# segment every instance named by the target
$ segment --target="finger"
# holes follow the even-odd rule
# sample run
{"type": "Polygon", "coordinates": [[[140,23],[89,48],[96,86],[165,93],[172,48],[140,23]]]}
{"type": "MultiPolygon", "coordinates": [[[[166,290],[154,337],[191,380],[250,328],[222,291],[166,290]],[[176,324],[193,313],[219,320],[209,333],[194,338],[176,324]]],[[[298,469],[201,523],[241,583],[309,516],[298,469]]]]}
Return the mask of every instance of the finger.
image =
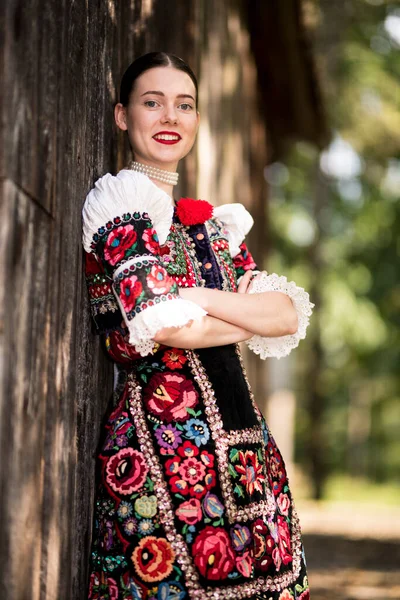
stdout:
{"type": "Polygon", "coordinates": [[[246,272],[242,277],[238,287],[238,293],[246,293],[249,284],[252,276],[252,271],[250,270],[248,271],[246,271],[246,272]]]}

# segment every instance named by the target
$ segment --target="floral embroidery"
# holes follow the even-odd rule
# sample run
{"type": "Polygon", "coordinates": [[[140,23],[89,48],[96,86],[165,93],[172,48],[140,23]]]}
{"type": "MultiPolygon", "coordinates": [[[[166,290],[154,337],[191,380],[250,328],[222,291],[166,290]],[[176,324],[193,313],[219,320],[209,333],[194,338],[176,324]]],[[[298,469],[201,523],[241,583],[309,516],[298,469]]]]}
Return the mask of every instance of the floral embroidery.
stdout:
{"type": "Polygon", "coordinates": [[[130,517],[124,522],[123,526],[124,530],[127,535],[132,535],[137,531],[138,527],[138,523],[136,519],[132,517],[130,517]]]}
{"type": "Polygon", "coordinates": [[[198,394],[191,381],[187,380],[183,375],[166,372],[164,373],[156,373],[151,379],[146,390],[144,397],[145,404],[151,413],[161,419],[171,422],[172,420],[179,421],[184,421],[188,415],[188,409],[194,407],[198,402],[198,394]]]}
{"type": "Polygon", "coordinates": [[[201,503],[197,498],[193,498],[189,500],[182,503],[176,512],[177,517],[189,525],[193,525],[202,519],[202,514],[201,503]]]}
{"type": "Polygon", "coordinates": [[[193,418],[183,425],[185,432],[185,436],[191,440],[193,440],[197,447],[199,447],[203,444],[206,444],[210,437],[210,433],[206,423],[198,419],[193,418]]]}
{"type": "Polygon", "coordinates": [[[289,498],[287,494],[280,493],[277,499],[277,503],[279,510],[283,516],[288,516],[291,503],[289,498]]]}
{"type": "Polygon", "coordinates": [[[145,582],[154,582],[159,581],[167,577],[172,572],[175,555],[169,542],[165,539],[152,536],[147,536],[141,540],[135,549],[132,555],[132,560],[139,575],[145,582]]]}
{"type": "Polygon", "coordinates": [[[104,254],[105,258],[111,265],[115,265],[132,252],[134,248],[137,238],[137,233],[132,225],[129,224],[124,226],[119,226],[112,231],[107,238],[104,248],[104,254]]]}
{"type": "Polygon", "coordinates": [[[249,544],[250,544],[252,539],[250,531],[247,527],[239,524],[235,524],[230,530],[231,539],[232,539],[233,546],[237,551],[241,551],[249,544]]]}
{"type": "Polygon", "coordinates": [[[279,599],[277,600],[293,600],[293,596],[288,590],[284,590],[284,592],[280,594],[279,599]]]}
{"type": "Polygon", "coordinates": [[[249,551],[245,551],[241,556],[237,556],[235,561],[236,567],[241,574],[245,577],[249,578],[252,576],[254,567],[254,560],[252,556],[249,551]]]}
{"type": "Polygon", "coordinates": [[[120,517],[124,519],[132,515],[133,509],[132,505],[128,502],[123,501],[120,505],[117,512],[120,517]]]}
{"type": "Polygon", "coordinates": [[[149,519],[145,519],[140,521],[138,528],[139,532],[143,535],[147,535],[153,533],[153,532],[155,528],[151,520],[149,519]]]}
{"type": "Polygon", "coordinates": [[[124,495],[129,495],[141,488],[146,478],[148,470],[142,453],[129,447],[121,450],[109,459],[106,466],[106,480],[108,484],[114,491],[124,495]]]}
{"type": "Polygon", "coordinates": [[[236,272],[238,278],[242,276],[248,270],[253,270],[258,268],[254,260],[245,243],[240,244],[240,253],[234,257],[233,262],[236,272]]]}
{"type": "Polygon", "coordinates": [[[118,600],[118,590],[117,583],[112,577],[107,577],[106,580],[100,581],[100,574],[97,572],[92,572],[90,580],[89,591],[89,598],[96,600],[101,600],[102,597],[104,597],[101,591],[97,594],[97,589],[101,588],[103,590],[107,593],[110,600],[118,600]]]}
{"type": "Polygon", "coordinates": [[[278,496],[287,480],[286,473],[281,456],[276,447],[274,440],[271,437],[267,445],[266,456],[268,478],[271,488],[276,496],[278,496]]]}
{"type": "Polygon", "coordinates": [[[270,534],[268,528],[262,519],[258,519],[253,523],[254,557],[256,562],[256,566],[262,571],[268,571],[273,563],[272,554],[276,548],[274,540],[270,534]]]}
{"type": "Polygon", "coordinates": [[[214,456],[208,452],[204,450],[200,452],[196,446],[187,441],[178,449],[178,455],[168,460],[165,464],[166,474],[171,477],[170,482],[172,492],[185,496],[189,495],[198,499],[203,497],[216,483],[216,473],[213,468],[214,464],[214,456]]]}
{"type": "Polygon", "coordinates": [[[231,541],[227,533],[223,528],[217,527],[207,526],[197,537],[193,545],[192,552],[194,562],[202,576],[210,580],[215,580],[226,579],[229,573],[233,570],[235,563],[235,555],[231,545],[231,541]]]}
{"type": "Polygon", "coordinates": [[[173,452],[182,442],[182,438],[180,433],[177,428],[171,425],[160,425],[156,430],[155,435],[158,442],[161,447],[165,449],[173,452]]]}
{"type": "Polygon", "coordinates": [[[290,534],[287,522],[283,517],[279,515],[278,518],[279,544],[279,549],[282,561],[285,565],[292,562],[291,545],[290,534]]]}
{"type": "Polygon", "coordinates": [[[187,358],[186,358],[183,350],[173,348],[166,351],[163,356],[162,359],[168,369],[174,370],[178,369],[182,369],[183,365],[187,362],[187,358]]]}
{"type": "Polygon", "coordinates": [[[150,518],[156,515],[157,511],[157,499],[155,495],[151,495],[149,496],[142,496],[136,499],[134,505],[136,513],[143,517],[150,518]]]}
{"type": "Polygon", "coordinates": [[[157,598],[160,600],[183,600],[187,596],[186,592],[183,587],[177,580],[173,582],[165,582],[161,583],[158,587],[158,593],[157,598]]]}
{"type": "MultiPolygon", "coordinates": [[[[262,493],[263,489],[262,484],[265,480],[265,476],[263,472],[263,465],[259,463],[258,458],[256,453],[252,451],[239,451],[238,456],[240,463],[239,465],[235,465],[235,470],[240,476],[239,480],[245,487],[248,494],[251,495],[256,491],[262,493]]],[[[234,449],[230,456],[236,456],[234,449]]]]}
{"type": "Polygon", "coordinates": [[[159,242],[158,237],[156,231],[152,228],[148,228],[143,231],[142,238],[145,243],[145,248],[150,252],[153,254],[156,254],[159,248],[159,242]]]}
{"type": "Polygon", "coordinates": [[[157,295],[164,294],[170,289],[170,280],[168,275],[165,269],[160,266],[156,265],[151,268],[151,270],[147,278],[147,284],[149,288],[153,293],[157,295]]]}
{"type": "Polygon", "coordinates": [[[203,502],[204,510],[208,517],[213,518],[219,518],[223,515],[224,511],[224,507],[217,496],[208,492],[205,497],[203,502]]]}
{"type": "MultiPolygon", "coordinates": [[[[175,348],[162,348],[143,360],[128,342],[127,330],[118,307],[115,326],[108,334],[110,353],[118,363],[128,363],[125,374],[126,387],[107,423],[108,431],[100,453],[103,464],[101,496],[96,509],[90,598],[114,597],[129,600],[147,597],[159,600],[212,599],[217,596],[242,599],[256,597],[308,600],[309,594],[301,552],[300,535],[282,458],[260,414],[256,410],[258,425],[247,429],[226,431],[219,411],[218,400],[196,353],[175,348]]],[[[145,214],[134,213],[108,223],[98,234],[92,249],[107,262],[104,272],[98,272],[97,264],[89,267],[93,291],[100,299],[98,307],[107,305],[101,298],[110,294],[113,268],[119,264],[114,289],[129,319],[148,307],[172,298],[179,288],[204,284],[193,243],[197,238],[179,223],[174,223],[164,246],[160,247],[150,220],[145,214]],[[138,236],[129,240],[131,226],[138,236]]],[[[226,235],[217,219],[210,219],[203,228],[205,240],[216,258],[224,289],[236,290],[236,278],[256,265],[243,243],[239,255],[232,260],[226,235]]],[[[188,200],[188,219],[199,219],[199,214],[191,214],[191,208],[200,209],[199,201],[188,200]]],[[[112,310],[106,309],[107,320],[112,310]]]]}
{"type": "Polygon", "coordinates": [[[120,287],[120,298],[122,305],[124,309],[127,313],[131,312],[134,308],[137,300],[140,301],[140,297],[143,291],[143,287],[141,283],[136,276],[132,275],[125,279],[124,279],[120,287]]]}

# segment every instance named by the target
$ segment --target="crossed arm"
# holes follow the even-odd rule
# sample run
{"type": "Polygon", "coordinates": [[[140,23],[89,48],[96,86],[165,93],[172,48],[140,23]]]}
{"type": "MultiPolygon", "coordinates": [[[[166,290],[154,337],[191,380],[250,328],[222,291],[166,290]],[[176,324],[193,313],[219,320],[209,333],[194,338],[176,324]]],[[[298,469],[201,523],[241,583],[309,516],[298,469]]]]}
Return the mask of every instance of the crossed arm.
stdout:
{"type": "Polygon", "coordinates": [[[289,297],[285,294],[278,292],[267,292],[255,294],[247,294],[253,271],[247,271],[241,280],[237,293],[204,288],[184,288],[180,290],[180,295],[185,299],[190,300],[198,304],[207,311],[208,315],[197,321],[181,328],[165,328],[158,332],[154,340],[165,345],[181,348],[202,348],[222,345],[244,341],[256,334],[266,337],[276,337],[292,334],[297,331],[297,313],[289,297]]]}

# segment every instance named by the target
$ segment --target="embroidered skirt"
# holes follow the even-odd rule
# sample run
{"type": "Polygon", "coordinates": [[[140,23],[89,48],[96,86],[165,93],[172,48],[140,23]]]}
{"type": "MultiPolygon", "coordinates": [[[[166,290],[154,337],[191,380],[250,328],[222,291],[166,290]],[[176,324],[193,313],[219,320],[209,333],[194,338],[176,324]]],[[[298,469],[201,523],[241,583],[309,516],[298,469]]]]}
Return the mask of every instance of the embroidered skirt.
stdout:
{"type": "Polygon", "coordinates": [[[229,346],[193,351],[165,348],[136,362],[135,367],[127,371],[121,394],[109,412],[99,450],[89,592],[89,599],[132,600],[150,598],[161,600],[255,598],[270,600],[308,600],[309,594],[299,523],[293,502],[282,457],[262,415],[256,405],[247,381],[238,346],[229,346]]]}

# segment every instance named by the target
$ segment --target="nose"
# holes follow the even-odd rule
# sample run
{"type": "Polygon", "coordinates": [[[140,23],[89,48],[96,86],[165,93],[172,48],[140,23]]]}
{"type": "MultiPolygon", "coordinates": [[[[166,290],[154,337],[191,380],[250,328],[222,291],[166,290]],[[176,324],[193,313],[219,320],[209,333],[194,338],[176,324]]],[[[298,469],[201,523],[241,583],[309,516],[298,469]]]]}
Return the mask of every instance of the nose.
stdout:
{"type": "Polygon", "coordinates": [[[167,122],[176,124],[178,121],[178,114],[174,105],[169,105],[169,104],[165,106],[165,108],[164,112],[162,116],[162,122],[166,123],[167,122]]]}

